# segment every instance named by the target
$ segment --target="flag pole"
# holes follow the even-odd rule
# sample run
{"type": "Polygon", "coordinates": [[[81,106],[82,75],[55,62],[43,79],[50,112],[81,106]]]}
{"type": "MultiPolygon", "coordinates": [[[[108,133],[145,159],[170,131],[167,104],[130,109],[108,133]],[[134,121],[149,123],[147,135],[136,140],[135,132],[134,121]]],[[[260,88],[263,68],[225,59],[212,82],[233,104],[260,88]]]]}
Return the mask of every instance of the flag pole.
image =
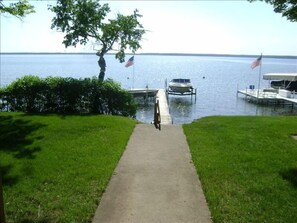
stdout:
{"type": "Polygon", "coordinates": [[[131,89],[134,89],[134,76],[135,70],[134,66],[135,66],[134,62],[134,58],[135,54],[133,54],[133,55],[127,62],[125,66],[127,68],[131,66],[133,66],[133,74],[132,81],[132,85],[131,89]]]}
{"type": "Polygon", "coordinates": [[[259,96],[260,87],[261,75],[262,77],[261,73],[262,75],[262,52],[260,57],[261,59],[259,68],[259,72],[258,87],[258,91],[257,96],[259,100],[260,94],[259,96]]]}
{"type": "MultiPolygon", "coordinates": [[[[132,86],[134,90],[134,80],[135,66],[135,61],[133,64],[133,83],[132,86]]],[[[135,54],[133,55],[134,57],[134,61],[135,59],[135,54]]]]}

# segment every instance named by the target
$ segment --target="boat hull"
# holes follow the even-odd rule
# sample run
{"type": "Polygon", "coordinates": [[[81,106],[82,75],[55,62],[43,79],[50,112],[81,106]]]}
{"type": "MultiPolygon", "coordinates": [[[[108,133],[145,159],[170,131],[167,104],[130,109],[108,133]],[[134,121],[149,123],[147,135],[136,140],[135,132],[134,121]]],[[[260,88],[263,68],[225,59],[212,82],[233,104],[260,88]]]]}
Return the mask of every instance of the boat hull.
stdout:
{"type": "Polygon", "coordinates": [[[187,85],[177,85],[171,84],[173,85],[169,85],[169,90],[173,91],[174,92],[182,93],[191,92],[192,90],[192,86],[190,85],[191,86],[187,85]]]}
{"type": "Polygon", "coordinates": [[[193,91],[193,87],[189,79],[177,78],[179,79],[173,79],[169,82],[168,87],[168,91],[170,92],[179,94],[190,93],[193,91]]]}

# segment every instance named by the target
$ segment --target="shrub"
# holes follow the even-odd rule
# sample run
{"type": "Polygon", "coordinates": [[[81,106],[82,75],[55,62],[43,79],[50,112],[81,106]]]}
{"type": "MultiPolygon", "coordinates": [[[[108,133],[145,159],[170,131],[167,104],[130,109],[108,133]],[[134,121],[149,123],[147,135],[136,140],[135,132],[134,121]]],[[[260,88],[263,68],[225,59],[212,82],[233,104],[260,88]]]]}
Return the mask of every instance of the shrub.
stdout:
{"type": "Polygon", "coordinates": [[[103,104],[107,105],[104,107],[108,110],[104,112],[110,114],[120,114],[124,116],[129,116],[129,114],[134,114],[136,113],[136,109],[137,107],[132,95],[126,91],[121,88],[120,85],[114,82],[110,79],[108,79],[103,83],[103,87],[102,92],[103,96],[107,101],[103,104]],[[132,103],[127,103],[130,102],[132,103]]]}
{"type": "Polygon", "coordinates": [[[21,78],[11,84],[5,89],[4,88],[3,93],[11,111],[19,111],[34,112],[37,110],[41,110],[43,109],[39,106],[41,105],[44,98],[43,99],[42,91],[44,87],[43,82],[38,76],[29,75],[22,78],[21,78]]]}
{"type": "Polygon", "coordinates": [[[7,101],[9,111],[17,111],[39,113],[90,113],[107,114],[127,116],[135,116],[136,110],[136,104],[132,95],[125,90],[117,83],[110,79],[103,82],[101,82],[95,77],[82,79],[55,77],[49,77],[42,79],[37,76],[28,75],[18,79],[5,88],[0,89],[0,99],[7,101]]]}

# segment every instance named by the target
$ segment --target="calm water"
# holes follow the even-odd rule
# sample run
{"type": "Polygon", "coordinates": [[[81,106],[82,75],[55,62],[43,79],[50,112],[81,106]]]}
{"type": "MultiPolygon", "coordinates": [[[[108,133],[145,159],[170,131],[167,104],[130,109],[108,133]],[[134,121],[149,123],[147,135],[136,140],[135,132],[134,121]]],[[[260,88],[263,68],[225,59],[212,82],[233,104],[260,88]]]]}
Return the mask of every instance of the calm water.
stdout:
{"type": "MultiPolygon", "coordinates": [[[[111,78],[118,82],[125,88],[145,88],[147,84],[149,88],[164,88],[166,78],[168,81],[174,78],[190,78],[197,91],[197,100],[191,100],[191,97],[170,96],[169,100],[170,110],[174,123],[179,124],[184,123],[188,123],[194,120],[205,116],[220,115],[276,115],[297,114],[297,108],[256,105],[247,101],[241,96],[237,97],[237,89],[244,89],[250,85],[258,86],[259,71],[259,67],[252,70],[250,65],[255,58],[235,57],[214,57],[192,56],[173,56],[135,55],[135,65],[126,69],[124,65],[115,60],[113,55],[106,55],[107,70],[105,78],[111,78]]],[[[30,55],[15,55],[1,55],[1,86],[7,85],[19,77],[29,74],[37,75],[41,77],[54,76],[58,76],[80,78],[97,76],[99,72],[99,68],[97,64],[98,57],[95,55],[86,55],[78,54],[72,55],[58,54],[42,55],[38,54],[30,55]]],[[[297,59],[283,59],[263,58],[262,73],[279,72],[297,72],[297,59]]],[[[147,105],[141,105],[137,113],[137,119],[144,122],[150,122],[153,118],[153,108],[150,103],[147,105]]],[[[269,83],[261,79],[261,87],[268,87],[269,83]]]]}

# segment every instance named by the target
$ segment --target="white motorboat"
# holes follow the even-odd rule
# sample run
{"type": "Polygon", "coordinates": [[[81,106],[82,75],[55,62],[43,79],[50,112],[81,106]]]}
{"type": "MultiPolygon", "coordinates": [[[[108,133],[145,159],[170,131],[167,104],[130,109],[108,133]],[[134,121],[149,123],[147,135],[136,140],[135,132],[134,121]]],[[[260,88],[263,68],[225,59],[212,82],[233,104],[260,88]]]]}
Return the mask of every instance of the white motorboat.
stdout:
{"type": "Polygon", "coordinates": [[[193,87],[191,83],[190,79],[184,79],[180,78],[178,79],[173,79],[169,82],[168,87],[169,85],[169,91],[170,91],[182,94],[184,93],[191,92],[193,91],[193,87]]]}

